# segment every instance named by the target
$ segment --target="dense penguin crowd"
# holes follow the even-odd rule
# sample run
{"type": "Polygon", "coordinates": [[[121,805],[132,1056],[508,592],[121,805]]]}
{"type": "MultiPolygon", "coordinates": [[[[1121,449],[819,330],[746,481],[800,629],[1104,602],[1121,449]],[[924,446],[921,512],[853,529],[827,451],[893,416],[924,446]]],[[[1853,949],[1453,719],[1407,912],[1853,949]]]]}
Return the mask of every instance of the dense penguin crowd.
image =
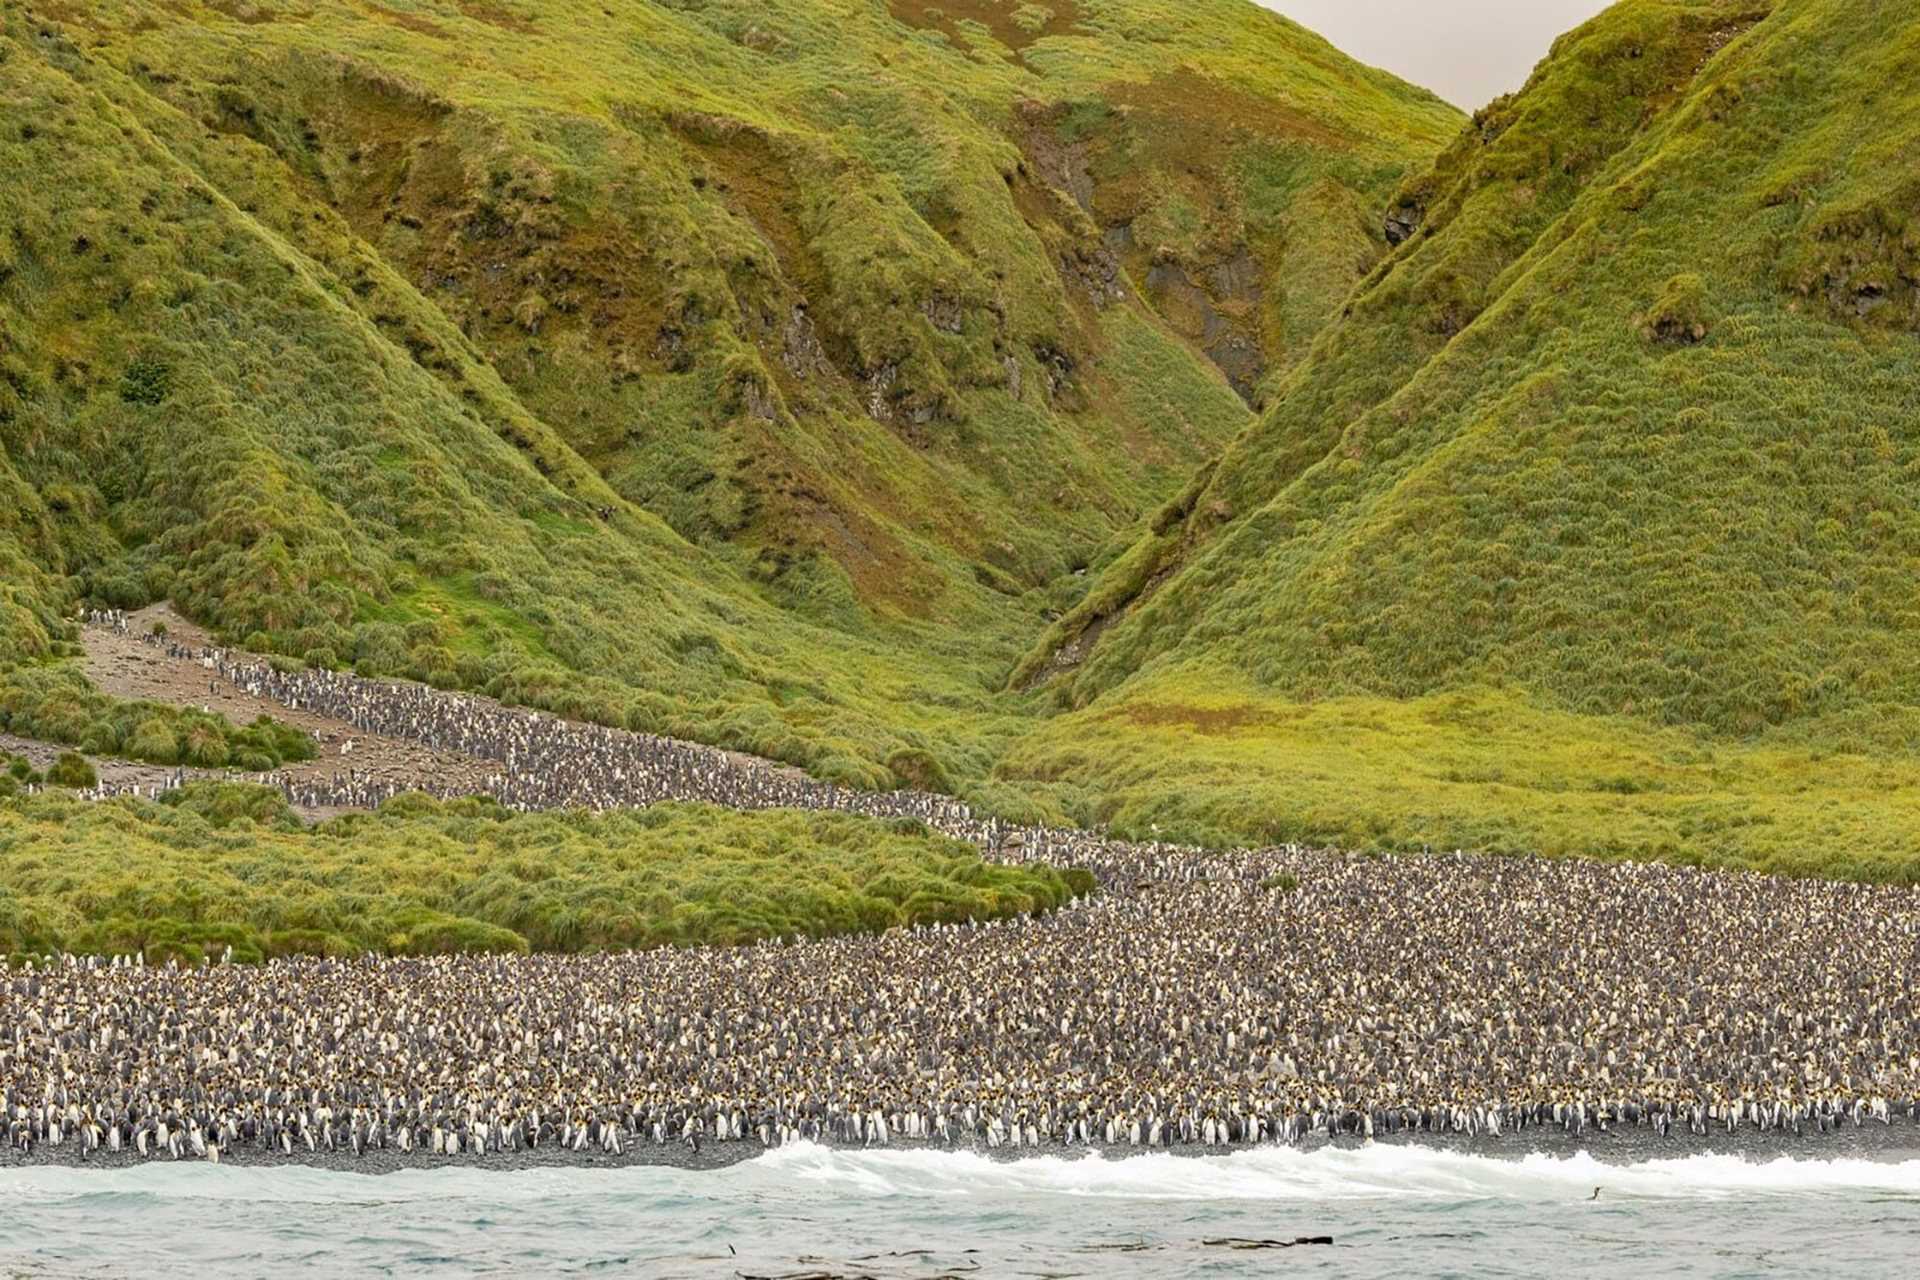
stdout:
{"type": "MultiPolygon", "coordinates": [[[[256,698],[323,715],[362,732],[417,742],[437,750],[497,763],[498,769],[470,784],[368,774],[352,765],[353,739],[340,743],[330,775],[259,774],[248,779],[278,788],[292,806],[312,810],[374,807],[405,792],[423,792],[444,799],[481,793],[516,811],[641,807],[668,801],[697,802],[744,810],[787,808],[843,811],[881,818],[910,817],[991,851],[1010,844],[1050,849],[1099,845],[1079,832],[1014,827],[998,820],[977,818],[965,804],[943,795],[916,791],[869,792],[823,783],[797,770],[699,744],[573,721],[475,696],[319,669],[284,672],[257,658],[225,650],[189,647],[151,633],[141,639],[178,661],[192,662],[256,698]]],[[[142,789],[105,784],[89,793],[94,798],[155,794],[190,782],[233,775],[181,768],[142,789]]]]}
{"type": "Polygon", "coordinates": [[[1032,858],[1093,869],[1104,891],[1046,917],[747,946],[574,956],[309,959],[186,968],[63,958],[0,978],[0,1124],[15,1151],[128,1152],[155,1158],[396,1152],[481,1161],[540,1146],[634,1158],[666,1145],[914,1142],[1016,1149],[1079,1146],[1215,1148],[1396,1134],[1781,1135],[1920,1123],[1920,888],[1808,881],[1673,866],[1436,854],[1383,857],[1290,847],[1222,853],[984,822],[945,797],[857,794],[698,747],[554,720],[455,695],[322,673],[286,676],[216,658],[221,673],[380,731],[440,736],[446,746],[504,760],[500,795],[517,803],[639,803],[666,798],[913,814],[1008,861],[1032,858]]]}
{"type": "Polygon", "coordinates": [[[0,1100],[14,1147],[71,1142],[76,1152],[133,1147],[153,1156],[395,1149],[478,1159],[544,1142],[614,1154],[651,1144],[920,1141],[993,1148],[1077,1145],[1230,1147],[1342,1135],[1644,1132],[1678,1137],[1752,1130],[1788,1135],[1920,1120],[1920,1020],[1911,986],[1920,934],[1920,891],[1664,867],[1443,855],[1378,858],[1287,848],[1168,864],[1114,847],[1115,888],[1045,918],[741,947],[572,956],[313,959],[178,969],[74,959],[7,975],[0,989],[0,1100]]]}

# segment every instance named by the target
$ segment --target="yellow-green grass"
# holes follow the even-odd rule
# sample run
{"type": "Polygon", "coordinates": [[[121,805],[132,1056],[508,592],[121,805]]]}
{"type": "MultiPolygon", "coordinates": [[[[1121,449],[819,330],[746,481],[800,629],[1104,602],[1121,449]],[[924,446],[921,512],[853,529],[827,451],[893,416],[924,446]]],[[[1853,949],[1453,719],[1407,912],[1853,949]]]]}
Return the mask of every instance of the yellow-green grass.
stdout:
{"type": "Polygon", "coordinates": [[[1414,233],[1373,273],[1277,391],[1274,405],[1140,535],[1015,670],[1077,713],[1040,731],[1001,771],[1016,775],[1090,733],[1073,803],[1116,814],[1164,811],[1242,837],[1295,824],[1361,839],[1732,860],[1803,871],[1914,875],[1913,818],[1892,784],[1920,763],[1920,621],[1912,591],[1920,550],[1920,221],[1914,218],[1920,116],[1896,108],[1920,65],[1920,16],[1858,0],[1624,0],[1557,44],[1524,92],[1491,105],[1397,201],[1414,233]],[[1221,672],[1269,728],[1201,736],[1159,733],[1132,713],[1215,687],[1221,672]],[[1461,695],[1488,712],[1473,734],[1424,725],[1425,710],[1461,695]],[[1077,641],[1085,660],[1063,674],[1051,655],[1077,641]],[[1337,728],[1320,766],[1308,763],[1317,730],[1337,728]]]}
{"type": "Polygon", "coordinates": [[[168,597],[233,640],[752,750],[863,786],[928,780],[1004,812],[1239,840],[1283,835],[1687,858],[1897,877],[1912,860],[1898,787],[1920,743],[1920,620],[1909,603],[1920,552],[1920,218],[1915,220],[1920,18],[1871,0],[1625,0],[1562,41],[1526,89],[1471,122],[1230,0],[1061,0],[1047,20],[986,0],[948,7],[842,0],[685,4],[317,3],[0,4],[8,117],[0,131],[0,543],[0,645],[36,659],[63,651],[63,608],[168,597]],[[1214,460],[1243,417],[1239,401],[1186,341],[1203,306],[1178,287],[1142,287],[1156,262],[1205,278],[1244,246],[1267,290],[1234,313],[1266,358],[1265,412],[1214,460]],[[1097,308],[1086,285],[1111,237],[1137,296],[1097,308]],[[1195,735],[1154,716],[1227,700],[1258,712],[1195,735]],[[785,325],[804,299],[827,367],[796,372],[785,325]],[[1428,723],[1454,697],[1485,714],[1473,732],[1428,723]],[[1374,232],[1389,204],[1415,233],[1389,255],[1374,232]],[[889,421],[869,418],[870,375],[892,368],[889,421]],[[1062,676],[1053,653],[1094,633],[1090,657],[1062,676]]]}
{"type": "Polygon", "coordinates": [[[233,950],[242,959],[300,952],[570,951],[835,935],[1050,910],[1093,888],[1085,871],[987,865],[972,848],[904,822],[790,812],[745,813],[674,805],[603,816],[562,813],[512,816],[478,800],[443,805],[418,795],[399,798],[372,815],[349,815],[308,830],[292,819],[275,793],[252,787],[198,785],[153,803],[126,801],[86,804],[55,795],[0,801],[0,952],[145,953],[150,961],[233,950]]]}
{"type": "Polygon", "coordinates": [[[126,607],[166,598],[225,638],[316,662],[476,688],[598,720],[673,730],[872,786],[899,781],[885,762],[928,751],[956,785],[977,784],[1032,702],[996,692],[1038,628],[1082,588],[1074,576],[1246,422],[1245,405],[1135,283],[1101,298],[1104,230],[1125,220],[1198,279],[1244,250],[1271,289],[1265,307],[1229,307],[1274,369],[1291,359],[1384,246],[1365,216],[1458,127],[1457,112],[1242,0],[1081,0],[1029,33],[1017,5],[976,4],[998,36],[945,26],[922,5],[871,0],[645,0],[62,2],[0,6],[0,625],[0,658],[43,657],[72,640],[58,618],[80,600],[126,607]]]}
{"type": "Polygon", "coordinates": [[[1018,745],[1000,768],[1006,783],[1044,788],[1088,821],[1108,821],[1122,834],[1227,844],[1297,841],[1361,849],[1464,849],[1568,857],[1653,859],[1781,873],[1909,882],[1920,878],[1920,759],[1911,754],[1864,755],[1787,742],[1731,743],[1628,719],[1574,715],[1540,707],[1514,691],[1476,687],[1408,700],[1350,697],[1303,703],[1277,697],[1219,669],[1199,669],[1146,682],[1120,702],[1063,716],[1018,745]]]}

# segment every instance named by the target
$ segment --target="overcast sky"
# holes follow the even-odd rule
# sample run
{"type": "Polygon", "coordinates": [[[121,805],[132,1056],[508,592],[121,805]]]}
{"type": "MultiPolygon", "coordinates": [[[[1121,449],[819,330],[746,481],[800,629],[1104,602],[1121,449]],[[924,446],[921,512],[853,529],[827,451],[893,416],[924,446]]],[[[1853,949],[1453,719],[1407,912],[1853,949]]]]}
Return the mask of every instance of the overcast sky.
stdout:
{"type": "Polygon", "coordinates": [[[1467,111],[1473,111],[1499,95],[1520,87],[1536,63],[1546,54],[1554,38],[1607,7],[1609,0],[1258,0],[1319,33],[1357,60],[1386,69],[1428,89],[1467,111]]]}

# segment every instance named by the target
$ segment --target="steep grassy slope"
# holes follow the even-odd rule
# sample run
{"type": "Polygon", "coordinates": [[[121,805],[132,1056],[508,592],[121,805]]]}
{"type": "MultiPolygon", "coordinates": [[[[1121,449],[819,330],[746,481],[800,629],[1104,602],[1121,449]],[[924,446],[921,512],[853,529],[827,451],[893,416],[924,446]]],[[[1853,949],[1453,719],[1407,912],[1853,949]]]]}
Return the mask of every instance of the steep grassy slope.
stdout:
{"type": "Polygon", "coordinates": [[[1920,781],[1920,623],[1911,589],[1920,554],[1920,120],[1909,101],[1920,63],[1920,13],[1871,0],[1627,0],[1560,42],[1523,93],[1493,106],[1394,204],[1392,234],[1403,239],[1283,386],[1274,407],[1171,507],[1024,667],[1085,712],[1030,743],[1009,773],[1073,780],[1139,820],[1199,821],[1223,835],[1328,824],[1330,791],[1300,766],[1316,732],[1358,757],[1346,785],[1356,802],[1337,826],[1399,840],[1461,837],[1579,851],[1689,851],[1803,864],[1827,858],[1915,868],[1911,817],[1883,792],[1920,781]],[[1879,755],[1880,799],[1820,760],[1834,751],[1879,755]],[[1506,731],[1519,722],[1563,744],[1556,750],[1506,731]]]}
{"type": "Polygon", "coordinates": [[[783,4],[253,4],[179,13],[147,3],[88,5],[71,24],[90,52],[206,129],[257,142],[279,165],[239,148],[240,166],[200,161],[202,170],[319,258],[337,229],[302,206],[317,197],[459,327],[527,405],[625,495],[693,538],[729,539],[759,553],[762,575],[783,580],[795,554],[822,548],[853,580],[856,597],[913,613],[935,606],[954,553],[1000,585],[1031,585],[1065,570],[1240,425],[1208,379],[1169,364],[1160,326],[1143,329],[1107,237],[1126,242],[1172,318],[1246,381],[1305,340],[1373,257],[1372,212],[1410,161],[1439,146],[1456,117],[1415,91],[1352,66],[1315,39],[1242,3],[1064,5],[1030,37],[1018,6],[974,5],[1005,20],[997,40],[966,22],[933,35],[920,5],[792,0],[783,4]]]}
{"type": "Polygon", "coordinates": [[[992,693],[1045,612],[1072,601],[1077,571],[1246,421],[1241,397],[1294,359],[1344,290],[1385,250],[1374,209],[1457,125],[1451,110],[1239,0],[927,5],[873,1],[451,0],[0,3],[0,438],[0,653],[53,656],[74,599],[129,605],[164,596],[228,636],[291,655],[473,686],[567,711],[739,745],[863,783],[981,777],[1017,707],[992,693]]]}

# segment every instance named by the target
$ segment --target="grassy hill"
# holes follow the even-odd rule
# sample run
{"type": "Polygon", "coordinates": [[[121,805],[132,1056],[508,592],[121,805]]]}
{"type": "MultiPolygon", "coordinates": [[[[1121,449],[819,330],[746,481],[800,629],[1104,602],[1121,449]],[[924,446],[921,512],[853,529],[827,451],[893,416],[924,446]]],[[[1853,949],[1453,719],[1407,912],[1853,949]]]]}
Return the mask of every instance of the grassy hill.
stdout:
{"type": "MultiPolygon", "coordinates": [[[[1525,88],[1469,120],[1242,0],[738,0],[269,0],[0,4],[0,657],[0,712],[81,739],[104,723],[127,748],[151,709],[107,707],[70,684],[71,607],[168,599],[228,637],[306,660],[475,688],[575,715],[741,747],[856,784],[940,786],[1010,813],[1221,840],[1287,837],[1686,858],[1885,877],[1920,875],[1920,626],[1909,587],[1920,559],[1920,123],[1909,108],[1920,20],[1876,0],[1625,0],[1559,42],[1525,88]]],[[[297,752],[266,727],[203,751],[297,752]]]]}
{"type": "Polygon", "coordinates": [[[1625,0],[1559,42],[1523,91],[1490,107],[1392,203],[1394,250],[1275,390],[1272,407],[1173,503],[1022,665],[1022,682],[1047,681],[1072,713],[1017,749],[1007,775],[1054,781],[1129,825],[1171,824],[1225,838],[1301,832],[1394,843],[1455,842],[1585,853],[1652,853],[1911,876],[1920,862],[1910,795],[1920,779],[1920,619],[1911,589],[1920,549],[1920,120],[1909,101],[1920,63],[1920,14],[1868,0],[1625,0]]]}
{"type": "Polygon", "coordinates": [[[861,0],[220,0],[0,0],[0,658],[58,661],[75,601],[129,606],[164,597],[229,638],[304,659],[473,687],[573,714],[740,746],[866,785],[980,781],[1028,705],[997,692],[1024,647],[1134,525],[1232,437],[1386,247],[1378,210],[1458,129],[1458,113],[1242,0],[1056,0],[1048,5],[861,0]]]}

